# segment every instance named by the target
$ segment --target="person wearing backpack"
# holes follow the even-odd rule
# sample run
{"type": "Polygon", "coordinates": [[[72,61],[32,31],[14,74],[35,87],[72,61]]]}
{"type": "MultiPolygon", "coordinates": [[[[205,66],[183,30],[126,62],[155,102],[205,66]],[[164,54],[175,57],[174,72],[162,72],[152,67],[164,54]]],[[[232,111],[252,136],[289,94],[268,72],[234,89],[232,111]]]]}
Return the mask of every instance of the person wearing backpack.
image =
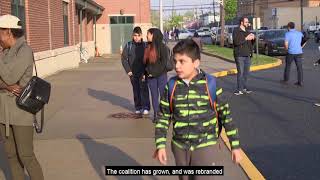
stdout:
{"type": "Polygon", "coordinates": [[[144,62],[146,65],[146,72],[148,79],[148,85],[151,93],[153,110],[154,110],[153,123],[157,117],[157,113],[159,110],[159,98],[161,94],[163,94],[165,86],[167,82],[167,71],[171,71],[171,68],[168,69],[167,64],[170,60],[169,49],[163,42],[163,35],[159,29],[155,28],[150,28],[147,33],[147,37],[148,45],[145,51],[144,58],[144,62]]]}
{"type": "MultiPolygon", "coordinates": [[[[240,152],[240,147],[238,131],[232,118],[231,117],[229,104],[223,100],[222,92],[222,88],[216,88],[216,82],[214,77],[199,69],[200,61],[200,50],[198,45],[191,39],[179,41],[173,49],[173,53],[176,64],[175,68],[177,76],[171,78],[166,85],[165,90],[160,102],[160,110],[159,117],[156,122],[155,129],[155,138],[156,150],[153,157],[159,160],[161,164],[165,165],[167,161],[166,144],[167,140],[166,136],[171,122],[173,123],[173,135],[171,145],[175,160],[177,166],[205,166],[220,165],[215,163],[216,158],[217,144],[220,133],[223,126],[230,141],[232,152],[232,159],[238,164],[242,158],[240,152]]],[[[193,176],[193,179],[211,179],[214,177],[204,176],[193,176]]],[[[187,179],[190,177],[180,175],[179,179],[187,179]]]]}
{"type": "Polygon", "coordinates": [[[130,79],[133,89],[135,111],[136,115],[141,113],[145,115],[149,114],[150,108],[149,92],[146,79],[144,75],[145,73],[145,65],[143,62],[144,52],[146,47],[146,43],[142,40],[142,31],[140,27],[136,27],[133,29],[132,40],[126,44],[122,53],[122,57],[121,58],[123,66],[130,79]]]}

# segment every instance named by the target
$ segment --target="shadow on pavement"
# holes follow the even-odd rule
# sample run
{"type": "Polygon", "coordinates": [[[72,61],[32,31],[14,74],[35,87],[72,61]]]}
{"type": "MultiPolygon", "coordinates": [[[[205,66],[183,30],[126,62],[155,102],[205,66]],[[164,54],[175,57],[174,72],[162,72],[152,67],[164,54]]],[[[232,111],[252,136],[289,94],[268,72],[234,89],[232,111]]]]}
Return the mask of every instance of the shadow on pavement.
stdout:
{"type": "MultiPolygon", "coordinates": [[[[134,159],[124,152],[118,148],[114,146],[98,142],[89,136],[85,134],[79,134],[78,133],[77,138],[83,145],[88,156],[92,166],[100,177],[101,180],[106,180],[107,178],[105,175],[105,171],[104,166],[143,166],[140,164],[134,159]]],[[[136,176],[114,176],[119,180],[142,180],[142,177],[136,176]]],[[[155,179],[157,178],[153,178],[151,179],[155,179]]]]}
{"type": "Polygon", "coordinates": [[[89,95],[99,100],[103,101],[107,101],[114,105],[124,108],[130,111],[131,111],[135,110],[133,109],[134,105],[131,104],[130,100],[127,99],[111,93],[106,91],[97,90],[89,88],[88,89],[88,95],[89,95]]]}

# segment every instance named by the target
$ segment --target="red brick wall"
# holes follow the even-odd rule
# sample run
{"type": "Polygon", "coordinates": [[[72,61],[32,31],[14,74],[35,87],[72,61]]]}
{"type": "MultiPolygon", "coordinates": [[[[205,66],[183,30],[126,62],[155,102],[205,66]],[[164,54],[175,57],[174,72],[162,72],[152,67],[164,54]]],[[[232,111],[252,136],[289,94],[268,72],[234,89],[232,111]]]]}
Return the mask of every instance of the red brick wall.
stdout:
{"type": "Polygon", "coordinates": [[[0,15],[10,14],[11,12],[11,0],[1,0],[0,9],[0,15]]]}
{"type": "Polygon", "coordinates": [[[74,39],[73,35],[74,31],[74,26],[73,22],[74,18],[74,10],[75,12],[74,8],[75,8],[74,2],[75,1],[71,0],[70,1],[68,9],[69,15],[68,13],[69,23],[69,43],[70,45],[74,45],[74,39]]]}
{"type": "Polygon", "coordinates": [[[96,0],[96,2],[105,8],[102,15],[97,21],[98,24],[109,24],[109,14],[120,14],[120,9],[124,9],[124,14],[135,14],[135,23],[149,23],[151,22],[150,15],[150,0],[107,0],[109,1],[101,0],[96,0]]]}
{"type": "Polygon", "coordinates": [[[64,40],[63,21],[63,16],[62,5],[62,1],[60,0],[50,0],[51,18],[51,23],[52,41],[52,48],[55,49],[59,48],[64,47],[64,40]]]}
{"type": "Polygon", "coordinates": [[[78,18],[79,20],[79,16],[78,11],[74,10],[74,24],[75,22],[74,27],[74,33],[75,31],[74,35],[75,39],[75,44],[78,44],[79,42],[80,26],[78,18]]]}
{"type": "Polygon", "coordinates": [[[50,49],[49,35],[49,31],[48,10],[48,1],[44,0],[40,1],[34,0],[29,0],[26,4],[26,15],[27,33],[28,41],[32,48],[33,48],[34,52],[45,51],[50,49]]]}

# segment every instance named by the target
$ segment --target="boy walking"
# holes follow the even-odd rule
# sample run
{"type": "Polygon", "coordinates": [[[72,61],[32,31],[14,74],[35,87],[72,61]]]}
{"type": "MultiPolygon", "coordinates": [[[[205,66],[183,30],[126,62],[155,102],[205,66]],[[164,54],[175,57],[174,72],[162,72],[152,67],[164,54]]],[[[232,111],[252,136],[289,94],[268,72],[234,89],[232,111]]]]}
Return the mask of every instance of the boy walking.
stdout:
{"type": "MultiPolygon", "coordinates": [[[[222,100],[222,89],[213,88],[211,79],[216,80],[212,76],[199,69],[200,61],[200,50],[197,44],[192,40],[181,40],[173,49],[174,58],[176,63],[175,69],[178,75],[172,78],[167,84],[163,95],[160,102],[160,115],[156,122],[155,131],[156,150],[153,157],[158,159],[160,163],[165,165],[167,161],[167,154],[165,149],[167,132],[172,121],[173,125],[172,151],[175,158],[176,165],[181,166],[213,166],[216,154],[212,153],[219,147],[213,145],[217,144],[220,127],[224,126],[232,148],[232,158],[237,164],[241,160],[238,130],[235,126],[230,115],[229,105],[222,100]],[[174,80],[174,89],[171,85],[174,80]]],[[[211,176],[194,176],[193,179],[201,180],[214,178],[211,176]]],[[[179,179],[181,180],[190,179],[187,176],[180,176],[179,179]]]]}
{"type": "Polygon", "coordinates": [[[140,27],[135,27],[133,31],[132,37],[132,41],[128,42],[125,46],[121,58],[123,66],[130,79],[133,89],[135,111],[136,115],[141,113],[145,115],[149,114],[150,108],[149,92],[146,79],[144,75],[145,73],[145,65],[143,62],[144,52],[147,44],[143,42],[142,35],[142,31],[140,27]]]}

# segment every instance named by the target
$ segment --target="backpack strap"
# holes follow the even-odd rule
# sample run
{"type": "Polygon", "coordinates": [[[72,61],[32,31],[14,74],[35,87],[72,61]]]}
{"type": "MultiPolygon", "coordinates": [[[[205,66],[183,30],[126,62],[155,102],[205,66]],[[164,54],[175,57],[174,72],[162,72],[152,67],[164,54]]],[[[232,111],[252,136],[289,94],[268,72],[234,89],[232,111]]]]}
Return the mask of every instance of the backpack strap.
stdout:
{"type": "MultiPolygon", "coordinates": [[[[215,111],[217,119],[218,135],[219,138],[222,129],[222,125],[220,121],[219,123],[219,116],[216,105],[216,79],[215,77],[211,75],[206,73],[206,75],[205,73],[207,83],[206,84],[206,88],[208,93],[210,104],[213,110],[215,111]]],[[[220,148],[220,145],[219,146],[220,148]]]]}
{"type": "Polygon", "coordinates": [[[127,56],[129,56],[129,54],[131,51],[132,45],[132,41],[128,41],[130,42],[127,42],[127,56]]]}
{"type": "Polygon", "coordinates": [[[170,111],[172,114],[173,110],[173,102],[172,104],[173,100],[174,92],[176,88],[177,82],[177,77],[175,76],[176,77],[172,77],[168,82],[168,97],[169,95],[168,100],[169,98],[170,111]]]}

